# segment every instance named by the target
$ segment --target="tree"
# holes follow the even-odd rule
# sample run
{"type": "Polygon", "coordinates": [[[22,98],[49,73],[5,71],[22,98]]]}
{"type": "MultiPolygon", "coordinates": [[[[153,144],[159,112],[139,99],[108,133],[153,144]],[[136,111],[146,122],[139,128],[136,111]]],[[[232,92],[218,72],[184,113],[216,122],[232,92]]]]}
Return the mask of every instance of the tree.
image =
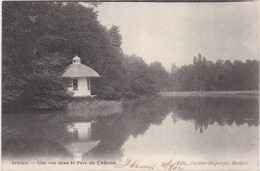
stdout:
{"type": "Polygon", "coordinates": [[[144,95],[151,95],[155,93],[154,87],[153,84],[154,83],[152,79],[151,74],[149,71],[148,66],[143,60],[142,58],[137,56],[134,54],[130,56],[125,55],[124,61],[125,75],[125,80],[126,94],[124,94],[128,97],[138,97],[144,95]]]}
{"type": "Polygon", "coordinates": [[[204,56],[202,59],[201,54],[198,54],[198,59],[195,55],[194,57],[193,64],[194,68],[194,72],[195,84],[196,88],[194,89],[202,91],[205,89],[206,77],[206,60],[204,56]]]}
{"type": "Polygon", "coordinates": [[[173,63],[171,69],[171,74],[176,74],[178,68],[177,67],[175,63],[173,63]]]}
{"type": "Polygon", "coordinates": [[[161,91],[166,91],[170,89],[171,85],[171,77],[170,73],[167,72],[160,62],[153,62],[148,66],[149,72],[153,81],[154,90],[158,92],[161,91]]]}
{"type": "Polygon", "coordinates": [[[109,36],[110,34],[111,41],[113,45],[121,50],[122,38],[120,34],[119,27],[114,25],[109,29],[109,36]]]}
{"type": "Polygon", "coordinates": [[[71,97],[67,94],[67,90],[65,84],[63,83],[62,76],[63,72],[61,72],[65,70],[64,64],[68,63],[67,59],[58,53],[54,53],[56,54],[51,54],[45,57],[39,58],[32,61],[33,68],[32,73],[25,78],[30,83],[27,84],[28,90],[24,96],[24,100],[30,107],[31,110],[35,109],[39,110],[40,109],[44,109],[44,110],[48,109],[50,110],[65,109],[68,101],[71,97]]]}
{"type": "Polygon", "coordinates": [[[176,76],[178,68],[177,67],[175,64],[176,63],[173,63],[171,69],[171,77],[173,84],[173,91],[175,92],[177,84],[177,74],[176,76]]]}
{"type": "Polygon", "coordinates": [[[179,85],[175,88],[179,91],[193,91],[195,90],[194,83],[194,70],[193,65],[185,65],[181,67],[177,70],[176,75],[177,80],[178,84],[176,85],[179,85]]]}

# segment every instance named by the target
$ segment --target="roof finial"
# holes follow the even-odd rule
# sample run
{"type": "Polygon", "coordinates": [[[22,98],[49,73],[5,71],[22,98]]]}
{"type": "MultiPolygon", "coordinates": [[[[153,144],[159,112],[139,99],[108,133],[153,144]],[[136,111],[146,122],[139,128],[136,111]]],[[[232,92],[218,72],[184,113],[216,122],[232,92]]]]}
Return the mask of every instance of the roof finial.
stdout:
{"type": "Polygon", "coordinates": [[[73,59],[73,64],[80,64],[81,63],[81,59],[76,55],[73,59]]]}

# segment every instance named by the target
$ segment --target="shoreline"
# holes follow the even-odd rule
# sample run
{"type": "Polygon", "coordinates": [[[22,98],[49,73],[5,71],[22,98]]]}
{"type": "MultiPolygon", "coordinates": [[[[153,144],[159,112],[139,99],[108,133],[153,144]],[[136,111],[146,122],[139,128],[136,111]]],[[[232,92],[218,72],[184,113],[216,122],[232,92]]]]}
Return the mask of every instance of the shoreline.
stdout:
{"type": "Polygon", "coordinates": [[[191,97],[195,96],[204,97],[230,97],[247,98],[255,98],[259,99],[259,91],[188,91],[184,92],[159,92],[158,95],[165,97],[191,97]]]}

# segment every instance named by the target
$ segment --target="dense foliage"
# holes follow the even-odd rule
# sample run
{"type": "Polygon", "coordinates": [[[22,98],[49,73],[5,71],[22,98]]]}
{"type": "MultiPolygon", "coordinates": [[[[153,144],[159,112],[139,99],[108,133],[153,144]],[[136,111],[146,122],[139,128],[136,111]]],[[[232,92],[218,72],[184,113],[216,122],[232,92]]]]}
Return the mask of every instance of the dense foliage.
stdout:
{"type": "Polygon", "coordinates": [[[110,99],[118,99],[124,97],[135,97],[154,94],[159,91],[166,91],[213,90],[258,90],[258,70],[259,66],[258,61],[248,61],[244,63],[240,61],[234,61],[233,65],[230,61],[220,61],[213,63],[200,56],[194,59],[193,65],[185,66],[177,68],[174,64],[170,74],[159,62],[154,62],[149,65],[144,62],[142,58],[135,55],[128,56],[123,53],[121,47],[122,39],[118,25],[107,28],[100,24],[97,19],[98,15],[96,8],[97,3],[59,2],[3,2],[2,39],[2,102],[3,108],[6,112],[39,109],[50,110],[64,109],[70,99],[66,91],[66,80],[60,78],[66,67],[71,64],[72,58],[76,55],[80,56],[81,62],[97,71],[101,77],[97,79],[92,79],[92,92],[101,98],[110,99]]]}

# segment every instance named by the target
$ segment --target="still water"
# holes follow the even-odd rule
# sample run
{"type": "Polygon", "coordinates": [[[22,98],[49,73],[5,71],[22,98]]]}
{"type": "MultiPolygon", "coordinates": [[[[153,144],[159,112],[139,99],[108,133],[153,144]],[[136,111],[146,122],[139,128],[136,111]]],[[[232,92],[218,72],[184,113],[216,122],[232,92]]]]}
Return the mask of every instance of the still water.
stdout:
{"type": "Polygon", "coordinates": [[[90,121],[72,122],[65,119],[64,114],[54,112],[45,114],[37,114],[33,113],[21,114],[3,115],[2,148],[3,154],[3,158],[12,159],[16,158],[43,159],[55,158],[58,159],[66,159],[78,161],[90,160],[115,161],[123,163],[128,159],[136,160],[141,158],[144,162],[153,161],[167,161],[173,159],[177,161],[187,161],[194,164],[192,168],[196,167],[200,168],[203,162],[239,162],[245,163],[242,168],[248,169],[257,168],[258,163],[259,115],[258,99],[227,98],[223,97],[172,97],[170,98],[161,98],[141,99],[133,101],[127,101],[123,103],[123,109],[122,113],[112,116],[94,121],[90,121]]]}

